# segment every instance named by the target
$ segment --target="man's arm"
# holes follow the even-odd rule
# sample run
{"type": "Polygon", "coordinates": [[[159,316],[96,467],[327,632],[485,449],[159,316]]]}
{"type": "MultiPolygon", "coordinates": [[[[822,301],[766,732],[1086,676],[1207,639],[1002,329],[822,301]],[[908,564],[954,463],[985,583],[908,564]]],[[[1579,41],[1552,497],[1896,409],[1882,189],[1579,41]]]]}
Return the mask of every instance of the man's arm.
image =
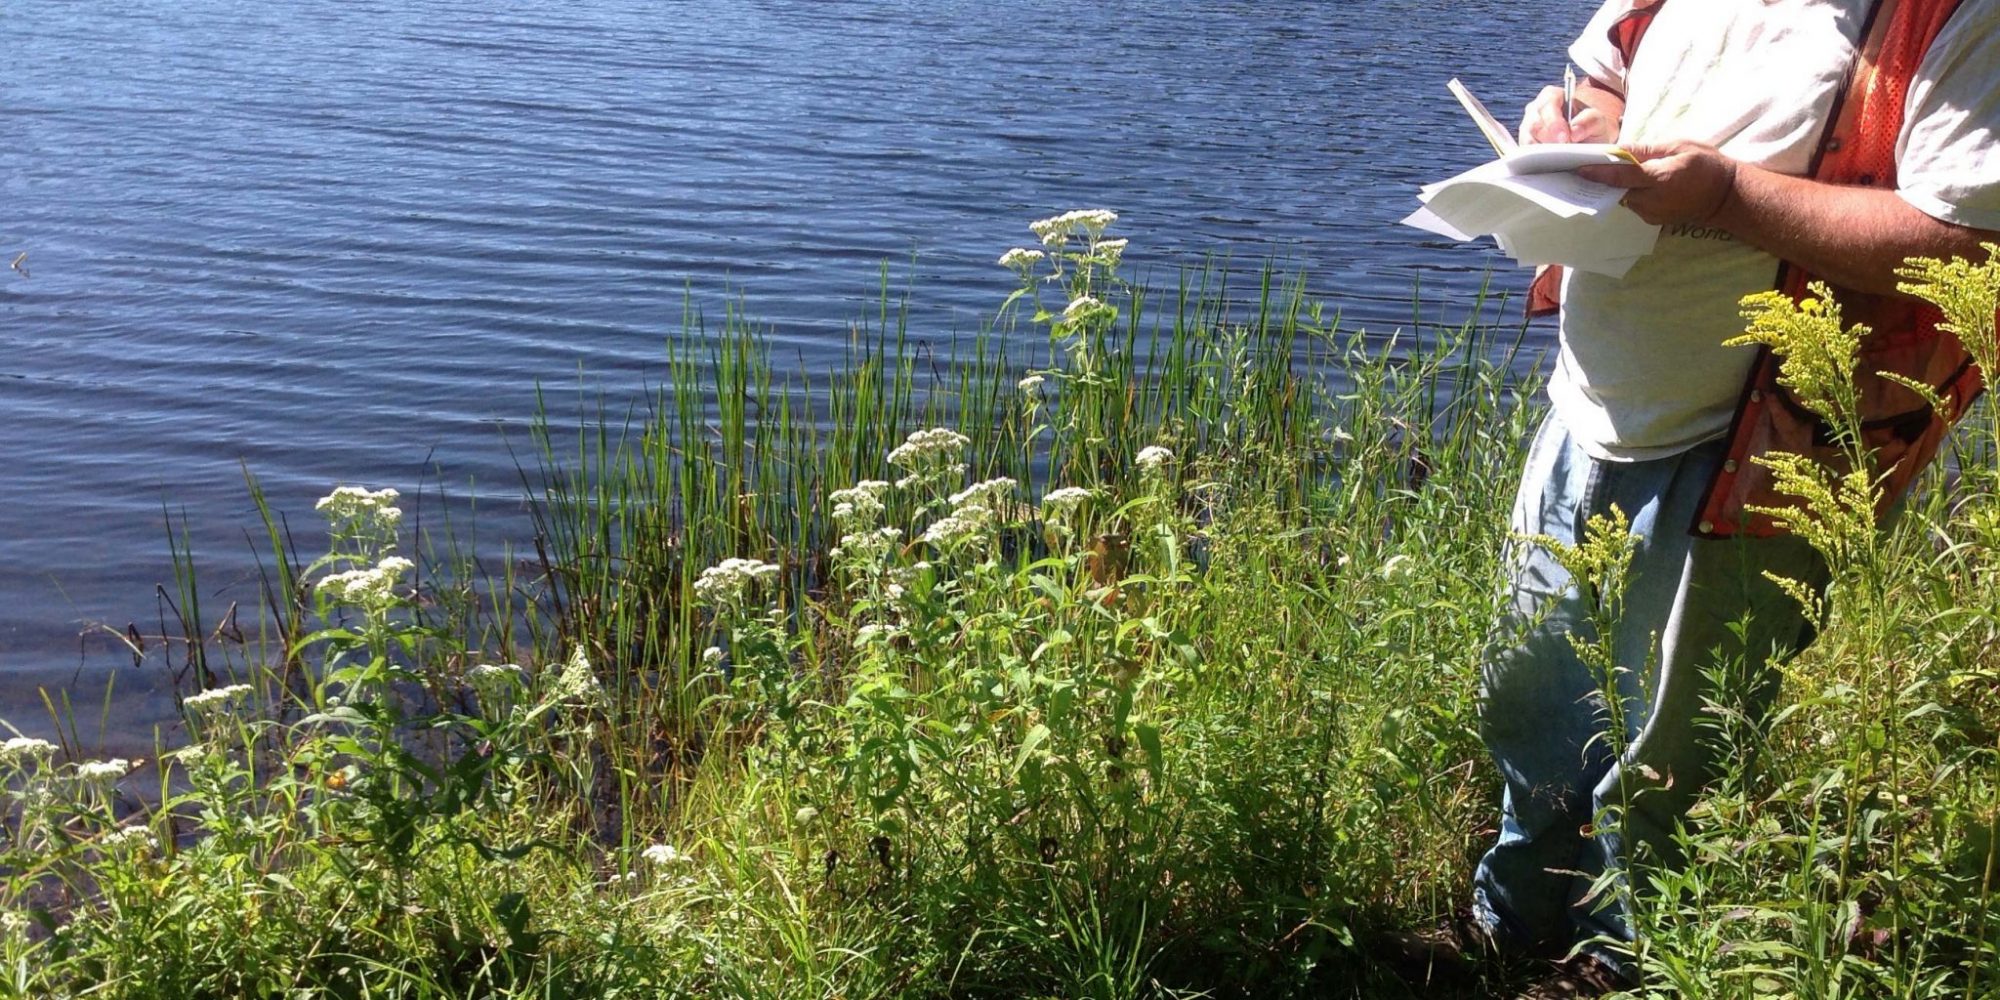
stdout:
{"type": "Polygon", "coordinates": [[[1735,161],[1709,146],[1693,143],[1675,143],[1658,146],[1627,147],[1640,164],[1583,168],[1585,177],[1630,189],[1623,202],[1647,222],[1665,225],[1688,224],[1715,226],[1760,249],[1801,266],[1834,284],[1865,292],[1894,293],[1894,269],[1911,256],[1982,258],[1979,243],[2000,240],[2000,234],[1941,221],[1919,210],[1890,190],[1837,185],[1778,173],[1735,161]]]}

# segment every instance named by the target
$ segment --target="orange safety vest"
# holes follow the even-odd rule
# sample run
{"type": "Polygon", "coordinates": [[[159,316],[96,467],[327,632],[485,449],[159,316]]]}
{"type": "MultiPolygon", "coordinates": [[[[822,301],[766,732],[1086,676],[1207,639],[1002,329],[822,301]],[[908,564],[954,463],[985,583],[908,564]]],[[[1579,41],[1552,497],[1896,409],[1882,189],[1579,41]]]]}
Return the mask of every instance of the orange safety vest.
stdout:
{"type": "MultiPolygon", "coordinates": [[[[1956,337],[1937,329],[1942,314],[1932,305],[1900,296],[1865,293],[1833,287],[1845,321],[1866,324],[1872,332],[1862,343],[1857,371],[1864,448],[1872,451],[1883,476],[1879,516],[1900,499],[1937,453],[1951,428],[1985,388],[1979,371],[1956,337]],[[1918,394],[1875,373],[1886,371],[1924,382],[1948,405],[1949,412],[1937,413],[1918,394]]],[[[1868,13],[1854,65],[1832,108],[1831,124],[1823,134],[1808,176],[1825,183],[1891,189],[1897,184],[1895,150],[1902,129],[1907,89],[1929,46],[1959,5],[1959,0],[1879,0],[1868,13]]],[[[1714,473],[1690,530],[1699,537],[1770,536],[1783,532],[1771,516],[1750,511],[1748,507],[1797,508],[1798,499],[1775,491],[1772,472],[1750,459],[1775,452],[1803,454],[1843,472],[1847,467],[1845,453],[1832,441],[1829,428],[1777,382],[1779,363],[1768,348],[1760,348],[1728,432],[1725,458],[1714,473]]],[[[1640,4],[1611,30],[1628,64],[1661,0],[1640,4]]],[[[1790,262],[1781,262],[1775,286],[1794,298],[1803,299],[1814,276],[1790,262]]],[[[1558,274],[1538,274],[1528,302],[1532,315],[1551,311],[1558,274]]]]}

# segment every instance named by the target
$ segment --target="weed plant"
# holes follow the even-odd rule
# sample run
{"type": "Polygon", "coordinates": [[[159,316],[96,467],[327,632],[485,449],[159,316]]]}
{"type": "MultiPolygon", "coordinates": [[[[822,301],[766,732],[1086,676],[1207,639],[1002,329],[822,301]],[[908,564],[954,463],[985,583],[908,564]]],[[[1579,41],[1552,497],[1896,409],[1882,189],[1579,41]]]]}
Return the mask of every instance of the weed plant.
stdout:
{"type": "MultiPolygon", "coordinates": [[[[250,634],[203,622],[184,579],[176,654],[190,670],[186,737],[146,762],[84,761],[74,750],[17,737],[0,749],[0,995],[30,997],[1071,997],[1487,995],[1508,986],[1502,973],[1452,986],[1399,979],[1369,946],[1376,932],[1428,924],[1460,903],[1472,861],[1491,837],[1497,787],[1475,733],[1478,661],[1499,602],[1499,558],[1522,445],[1539,412],[1509,345],[1472,323],[1427,343],[1360,338],[1289,284],[1267,278],[1247,304],[1201,274],[1157,295],[1128,284],[1110,213],[1080,211],[1036,223],[1040,245],[1001,258],[1020,281],[990,332],[943,358],[922,351],[889,306],[854,332],[847,366],[822,378],[776,375],[763,337],[734,311],[713,331],[691,313],[650,409],[565,435],[543,422],[527,464],[535,537],[492,574],[445,539],[411,532],[393,492],[343,487],[325,499],[326,555],[305,561],[272,510],[264,616],[250,634]],[[1015,360],[997,347],[1032,330],[1048,348],[1015,360]]],[[[1972,429],[1961,483],[1928,491],[1887,535],[1845,526],[1842,483],[1809,510],[1810,524],[1841,542],[1823,642],[1792,664],[1788,698],[1772,726],[1716,723],[1744,752],[1683,833],[1692,863],[1632,887],[1649,990],[1661,996],[1993,996],[2000,692],[1992,423],[1972,429]]],[[[1991,337],[1993,266],[1915,266],[1921,295],[1987,295],[1951,314],[1971,338],[1991,337]]]]}

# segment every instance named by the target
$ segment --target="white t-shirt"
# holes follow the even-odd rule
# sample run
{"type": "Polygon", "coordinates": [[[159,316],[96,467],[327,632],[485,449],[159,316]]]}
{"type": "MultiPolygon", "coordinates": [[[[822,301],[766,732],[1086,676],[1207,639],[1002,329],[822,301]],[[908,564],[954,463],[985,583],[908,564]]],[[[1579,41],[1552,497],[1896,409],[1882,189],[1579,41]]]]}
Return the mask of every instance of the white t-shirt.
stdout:
{"type": "MultiPolygon", "coordinates": [[[[1635,461],[1666,457],[1726,433],[1755,349],[1720,345],[1743,330],[1738,301],[1745,295],[1775,287],[1778,259],[1709,226],[1663,227],[1656,249],[1619,279],[1570,270],[1565,282],[1558,362],[1548,390],[1557,413],[1584,451],[1602,460],[1635,461]]],[[[1579,70],[1626,93],[1621,140],[1632,144],[1686,139],[1711,144],[1737,160],[1794,176],[1807,173],[1836,93],[1846,78],[1869,0],[1675,0],[1662,5],[1629,71],[1606,32],[1634,0],[1609,0],[1569,51],[1579,70]]],[[[2000,229],[2000,0],[1966,0],[1932,45],[1908,93],[1906,119],[1898,147],[1898,192],[1908,203],[1936,218],[1979,229],[2000,229]]]]}

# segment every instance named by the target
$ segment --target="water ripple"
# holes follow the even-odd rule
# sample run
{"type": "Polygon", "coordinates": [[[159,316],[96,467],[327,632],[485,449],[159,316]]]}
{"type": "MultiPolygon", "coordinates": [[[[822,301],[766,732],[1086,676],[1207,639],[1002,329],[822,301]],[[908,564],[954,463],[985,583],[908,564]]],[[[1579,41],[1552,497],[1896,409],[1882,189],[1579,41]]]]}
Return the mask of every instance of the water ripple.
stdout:
{"type": "Polygon", "coordinates": [[[912,291],[912,331],[934,344],[977,328],[1009,288],[993,258],[1027,238],[1026,220],[1079,204],[1118,208],[1136,267],[1159,275],[1218,251],[1251,268],[1269,257],[1306,269],[1351,320],[1385,330],[1411,321],[1413,284],[1463,295],[1482,281],[1490,259],[1396,226],[1416,185],[1477,161],[1479,140],[1441,90],[1444,76],[1461,74],[1498,109],[1519,103],[1560,56],[1542,8],[1469,0],[1446,19],[1418,0],[1354,0],[1277,7],[1240,0],[1071,4],[1042,0],[568,0],[502,12],[471,0],[353,0],[340,4],[109,1],[24,7],[0,21],[9,70],[0,115],[0,256],[29,251],[30,279],[0,271],[0,315],[11,347],[0,360],[0,524],[0,671],[37,671],[78,658],[80,622],[147,619],[152,583],[167,576],[165,512],[185,512],[217,603],[255,600],[244,465],[303,527],[312,498],[336,481],[413,487],[435,475],[459,491],[518,492],[512,453],[540,382],[561,402],[624,407],[660,375],[661,348],[690,304],[714,321],[740,299],[801,373],[837,362],[853,322],[876,309],[882,262],[912,291]]]}

